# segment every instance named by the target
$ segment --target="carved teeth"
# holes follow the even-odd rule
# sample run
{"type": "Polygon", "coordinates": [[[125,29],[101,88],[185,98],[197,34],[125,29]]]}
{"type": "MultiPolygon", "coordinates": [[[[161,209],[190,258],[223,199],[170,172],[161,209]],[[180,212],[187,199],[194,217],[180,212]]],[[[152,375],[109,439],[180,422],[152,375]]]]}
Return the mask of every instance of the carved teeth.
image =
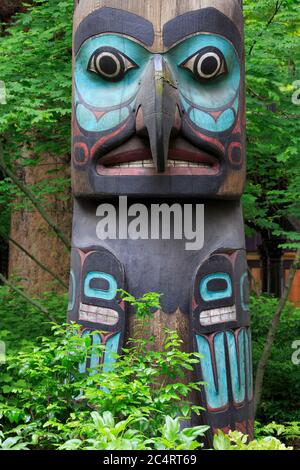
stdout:
{"type": "Polygon", "coordinates": [[[93,323],[98,323],[112,326],[117,324],[119,320],[119,313],[111,309],[83,304],[81,302],[80,307],[79,316],[79,320],[83,321],[87,321],[93,323]]]}
{"type": "Polygon", "coordinates": [[[113,166],[116,168],[154,168],[154,162],[149,160],[144,160],[142,161],[138,161],[123,163],[115,165],[113,166]]]}
{"type": "Polygon", "coordinates": [[[217,324],[229,322],[236,321],[236,309],[235,305],[230,307],[226,307],[215,309],[204,311],[200,313],[200,324],[203,326],[209,326],[217,324]]]}
{"type": "MultiPolygon", "coordinates": [[[[178,160],[168,160],[168,167],[187,168],[187,167],[194,168],[212,168],[209,164],[193,162],[182,161],[178,160]]],[[[141,160],[143,161],[128,162],[115,165],[112,166],[115,168],[155,168],[154,162],[149,160],[141,160]]]]}

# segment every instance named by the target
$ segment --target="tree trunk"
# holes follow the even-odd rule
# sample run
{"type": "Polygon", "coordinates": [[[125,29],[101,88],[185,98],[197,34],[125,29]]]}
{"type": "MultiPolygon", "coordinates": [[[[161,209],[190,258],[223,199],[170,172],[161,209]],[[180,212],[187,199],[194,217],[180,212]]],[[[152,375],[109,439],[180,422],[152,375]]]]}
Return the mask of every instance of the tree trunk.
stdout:
{"type": "MultiPolygon", "coordinates": [[[[43,265],[47,266],[51,272],[56,274],[64,283],[68,284],[69,262],[69,252],[64,243],[54,232],[35,207],[30,210],[22,208],[14,211],[12,215],[10,236],[20,245],[43,265]]],[[[53,276],[36,263],[35,259],[30,259],[25,252],[20,250],[15,244],[10,243],[9,269],[9,276],[18,276],[29,293],[39,294],[46,291],[59,290],[63,287],[53,280],[53,276]]],[[[69,166],[65,165],[63,159],[45,155],[41,164],[33,167],[19,167],[19,176],[24,184],[32,186],[44,180],[50,180],[59,176],[65,178],[69,177],[69,166]]],[[[72,208],[70,199],[62,200],[54,194],[47,197],[47,206],[46,211],[51,220],[65,235],[66,240],[70,240],[72,208]]]]}
{"type": "MultiPolygon", "coordinates": [[[[19,11],[24,11],[25,9],[22,5],[24,2],[24,0],[5,0],[1,2],[0,7],[0,19],[5,21],[9,21],[12,16],[19,11]]],[[[29,0],[30,1],[27,0],[26,3],[31,3],[31,1],[29,0]]]]}

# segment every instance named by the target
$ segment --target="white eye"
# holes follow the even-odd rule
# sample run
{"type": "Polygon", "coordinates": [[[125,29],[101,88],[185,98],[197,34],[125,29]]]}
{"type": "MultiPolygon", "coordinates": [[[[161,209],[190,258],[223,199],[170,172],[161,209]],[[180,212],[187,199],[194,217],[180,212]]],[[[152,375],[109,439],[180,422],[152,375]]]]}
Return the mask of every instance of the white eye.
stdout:
{"type": "Polygon", "coordinates": [[[115,49],[110,47],[102,47],[95,51],[91,57],[87,69],[90,71],[95,73],[99,75],[103,78],[110,81],[118,81],[122,79],[125,75],[127,71],[133,68],[137,68],[137,65],[130,59],[122,53],[115,49]]]}
{"type": "Polygon", "coordinates": [[[206,79],[208,79],[217,76],[219,72],[222,65],[221,59],[220,58],[216,53],[212,52],[208,52],[202,56],[198,62],[197,67],[197,71],[200,77],[206,79]]]}
{"type": "Polygon", "coordinates": [[[218,49],[209,47],[201,50],[195,54],[180,66],[192,72],[195,78],[201,81],[208,81],[213,79],[219,76],[227,73],[227,67],[225,59],[222,53],[218,49]]]}
{"type": "Polygon", "coordinates": [[[120,74],[121,68],[121,63],[118,57],[115,55],[109,52],[102,52],[96,57],[94,63],[96,71],[107,78],[111,78],[115,79],[120,74]]]}

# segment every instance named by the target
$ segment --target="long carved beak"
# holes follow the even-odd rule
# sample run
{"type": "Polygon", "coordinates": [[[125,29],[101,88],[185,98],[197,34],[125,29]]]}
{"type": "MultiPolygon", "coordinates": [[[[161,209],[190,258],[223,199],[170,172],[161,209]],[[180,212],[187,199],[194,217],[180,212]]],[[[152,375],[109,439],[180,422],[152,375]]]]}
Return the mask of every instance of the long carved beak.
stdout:
{"type": "Polygon", "coordinates": [[[147,132],[150,143],[151,153],[158,172],[164,172],[167,166],[170,138],[175,125],[176,117],[179,113],[177,104],[178,102],[178,93],[176,85],[174,84],[171,72],[166,62],[162,56],[158,54],[153,57],[147,68],[141,82],[137,98],[137,110],[136,125],[138,134],[147,132]]]}

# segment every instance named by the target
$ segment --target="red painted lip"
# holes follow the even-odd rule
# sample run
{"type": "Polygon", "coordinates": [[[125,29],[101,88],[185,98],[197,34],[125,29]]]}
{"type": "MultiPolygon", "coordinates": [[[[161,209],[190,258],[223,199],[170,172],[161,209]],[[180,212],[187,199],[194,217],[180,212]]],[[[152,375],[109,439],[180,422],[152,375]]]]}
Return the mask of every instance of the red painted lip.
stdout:
{"type": "Polygon", "coordinates": [[[202,163],[212,167],[216,166],[220,166],[217,158],[205,152],[200,151],[198,152],[193,152],[185,150],[177,149],[171,149],[169,150],[169,154],[168,156],[169,160],[177,160],[184,161],[192,163],[202,163]]]}
{"type": "Polygon", "coordinates": [[[142,168],[138,167],[120,168],[115,168],[114,165],[115,165],[140,161],[151,161],[152,157],[150,149],[137,149],[110,156],[104,157],[100,159],[97,165],[96,170],[99,175],[104,176],[178,176],[183,175],[214,176],[218,175],[221,168],[219,160],[215,157],[203,151],[195,152],[178,148],[169,150],[169,160],[181,161],[189,163],[197,163],[207,165],[204,167],[168,167],[163,173],[159,173],[153,168],[142,168]]]}
{"type": "Polygon", "coordinates": [[[151,160],[152,158],[151,151],[147,149],[134,149],[136,150],[127,151],[123,152],[123,153],[112,156],[108,156],[101,158],[101,166],[99,162],[99,166],[109,167],[113,167],[113,165],[138,161],[147,160],[151,160]]]}

